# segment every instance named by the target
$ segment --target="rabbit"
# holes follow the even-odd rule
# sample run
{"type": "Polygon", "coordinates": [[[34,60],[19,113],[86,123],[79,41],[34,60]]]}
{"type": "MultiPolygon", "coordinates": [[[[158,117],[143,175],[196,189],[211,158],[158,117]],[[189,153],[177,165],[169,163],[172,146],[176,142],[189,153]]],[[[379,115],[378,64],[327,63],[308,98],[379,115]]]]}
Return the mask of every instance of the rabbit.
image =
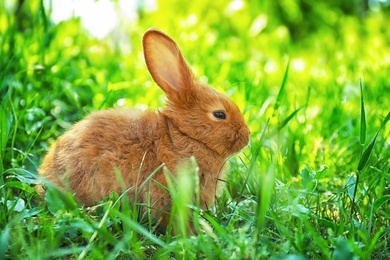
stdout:
{"type": "MultiPolygon", "coordinates": [[[[114,191],[120,194],[126,189],[132,187],[127,193],[130,202],[145,203],[150,202],[152,218],[159,220],[158,229],[164,233],[169,222],[169,214],[171,206],[171,198],[168,191],[161,186],[167,186],[164,168],[175,175],[179,165],[195,157],[199,172],[200,206],[204,209],[213,206],[216,195],[218,180],[222,177],[227,159],[248,145],[250,131],[239,108],[226,96],[207,85],[197,81],[174,40],[158,29],[153,28],[146,31],[142,39],[145,62],[152,78],[167,96],[166,108],[156,111],[138,111],[122,109],[111,109],[91,113],[58,138],[43,160],[38,172],[42,179],[55,185],[62,189],[68,189],[73,193],[78,201],[86,206],[94,205],[114,191]],[[165,165],[148,180],[148,185],[143,186],[142,190],[137,190],[161,164],[165,165]],[[118,171],[121,175],[122,183],[118,180],[118,171]]],[[[36,190],[41,197],[45,196],[45,186],[41,183],[36,190]]]]}

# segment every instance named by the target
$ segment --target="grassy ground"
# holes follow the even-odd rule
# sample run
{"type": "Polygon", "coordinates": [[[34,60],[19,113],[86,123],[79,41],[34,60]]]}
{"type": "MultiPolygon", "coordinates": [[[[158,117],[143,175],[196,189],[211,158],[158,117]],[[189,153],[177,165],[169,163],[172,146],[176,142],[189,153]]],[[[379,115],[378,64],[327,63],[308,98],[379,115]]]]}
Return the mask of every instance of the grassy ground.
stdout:
{"type": "MultiPolygon", "coordinates": [[[[270,1],[263,4],[249,3],[238,9],[221,1],[201,1],[184,8],[173,8],[171,0],[154,12],[140,11],[139,18],[103,40],[94,39],[82,28],[78,18],[52,25],[49,10],[42,7],[39,1],[30,1],[17,12],[0,5],[0,205],[0,258],[31,259],[65,258],[90,259],[196,258],[223,259],[388,259],[390,252],[390,123],[386,124],[390,106],[390,37],[388,13],[370,12],[362,18],[347,10],[330,6],[324,1],[303,13],[296,1],[287,1],[283,6],[270,1]],[[37,168],[53,141],[73,124],[91,111],[117,106],[158,108],[164,105],[164,96],[148,75],[141,53],[141,38],[144,31],[151,26],[158,27],[176,39],[187,59],[201,79],[229,95],[242,109],[252,133],[250,145],[231,159],[225,187],[212,210],[195,215],[195,223],[199,232],[198,236],[158,234],[148,219],[138,222],[137,208],[118,199],[117,193],[93,208],[84,208],[74,202],[73,198],[53,192],[42,203],[34,190],[37,168]]],[[[190,212],[179,191],[173,192],[176,205],[174,213],[185,217],[190,212]]],[[[180,220],[172,226],[180,229],[180,220]]]]}

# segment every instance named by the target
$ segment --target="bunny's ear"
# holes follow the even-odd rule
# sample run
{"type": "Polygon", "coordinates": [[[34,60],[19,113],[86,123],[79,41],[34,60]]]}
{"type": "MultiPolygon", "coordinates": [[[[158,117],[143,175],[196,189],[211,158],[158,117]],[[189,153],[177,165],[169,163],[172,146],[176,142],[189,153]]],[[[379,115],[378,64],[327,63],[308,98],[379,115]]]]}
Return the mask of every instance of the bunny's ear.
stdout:
{"type": "Polygon", "coordinates": [[[180,93],[190,88],[193,82],[192,74],[181,53],[179,48],[174,41],[161,31],[154,29],[150,29],[145,34],[143,38],[144,57],[149,71],[154,80],[168,96],[172,100],[176,100],[180,97],[180,93]]]}

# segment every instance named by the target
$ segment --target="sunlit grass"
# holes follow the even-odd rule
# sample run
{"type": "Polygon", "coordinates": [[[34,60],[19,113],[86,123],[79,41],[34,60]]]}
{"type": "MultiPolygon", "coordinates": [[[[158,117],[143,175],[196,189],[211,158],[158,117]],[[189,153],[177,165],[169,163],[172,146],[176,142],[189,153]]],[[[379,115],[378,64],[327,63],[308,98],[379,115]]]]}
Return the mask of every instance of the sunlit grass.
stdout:
{"type": "MultiPolygon", "coordinates": [[[[386,13],[375,13],[361,20],[353,16],[345,16],[324,5],[315,12],[313,28],[294,29],[292,17],[299,16],[301,11],[270,3],[262,5],[254,1],[234,8],[221,1],[203,5],[197,2],[179,10],[162,5],[156,12],[142,15],[137,24],[124,28],[125,41],[114,34],[99,41],[88,36],[77,18],[54,25],[44,17],[39,1],[25,5],[25,11],[31,15],[33,28],[22,31],[17,28],[15,16],[1,8],[0,38],[0,258],[57,258],[98,259],[102,258],[259,259],[290,256],[296,259],[350,259],[354,256],[364,259],[386,259],[390,253],[390,197],[389,192],[390,146],[388,115],[390,105],[389,92],[389,33],[386,13]],[[139,214],[139,205],[129,203],[123,194],[113,194],[95,207],[85,208],[77,204],[72,196],[53,190],[42,202],[34,190],[37,167],[54,140],[76,122],[92,111],[120,106],[155,109],[164,105],[164,95],[152,81],[142,58],[141,34],[151,26],[159,27],[176,39],[189,63],[201,79],[229,95],[241,108],[251,130],[250,145],[231,159],[222,194],[217,199],[215,208],[202,212],[172,183],[171,192],[175,204],[171,226],[179,235],[159,234],[153,220],[139,214]],[[186,219],[192,219],[198,235],[193,236],[183,227],[186,219]],[[316,17],[329,17],[328,23],[322,25],[316,17]]],[[[182,183],[179,187],[192,187],[197,196],[196,179],[177,178],[171,181],[182,183]]]]}

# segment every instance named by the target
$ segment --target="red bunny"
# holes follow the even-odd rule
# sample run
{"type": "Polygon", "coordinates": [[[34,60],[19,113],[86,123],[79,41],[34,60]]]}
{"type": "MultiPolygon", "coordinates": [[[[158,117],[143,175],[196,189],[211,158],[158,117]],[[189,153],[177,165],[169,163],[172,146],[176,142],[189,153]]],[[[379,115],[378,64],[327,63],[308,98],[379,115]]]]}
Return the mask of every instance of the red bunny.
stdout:
{"type": "MultiPolygon", "coordinates": [[[[250,132],[239,109],[229,98],[210,87],[196,80],[175,42],[161,31],[150,28],[143,37],[144,54],[147,66],[154,80],[169,98],[166,107],[159,111],[140,112],[122,109],[113,109],[91,113],[59,138],[46,156],[38,173],[48,181],[62,188],[66,187],[72,191],[80,202],[86,205],[92,205],[106,197],[113,191],[120,194],[124,191],[114,171],[120,172],[126,188],[135,187],[127,192],[130,200],[145,203],[149,201],[152,208],[152,217],[161,219],[159,226],[163,231],[168,224],[171,205],[170,194],[161,186],[168,186],[162,169],[156,173],[140,191],[136,189],[163,163],[174,175],[179,164],[184,163],[194,156],[199,167],[200,201],[202,207],[209,207],[213,205],[217,189],[217,179],[222,178],[224,165],[228,157],[239,151],[248,144],[250,132]]],[[[43,197],[45,193],[42,185],[38,185],[38,193],[43,197]]]]}

